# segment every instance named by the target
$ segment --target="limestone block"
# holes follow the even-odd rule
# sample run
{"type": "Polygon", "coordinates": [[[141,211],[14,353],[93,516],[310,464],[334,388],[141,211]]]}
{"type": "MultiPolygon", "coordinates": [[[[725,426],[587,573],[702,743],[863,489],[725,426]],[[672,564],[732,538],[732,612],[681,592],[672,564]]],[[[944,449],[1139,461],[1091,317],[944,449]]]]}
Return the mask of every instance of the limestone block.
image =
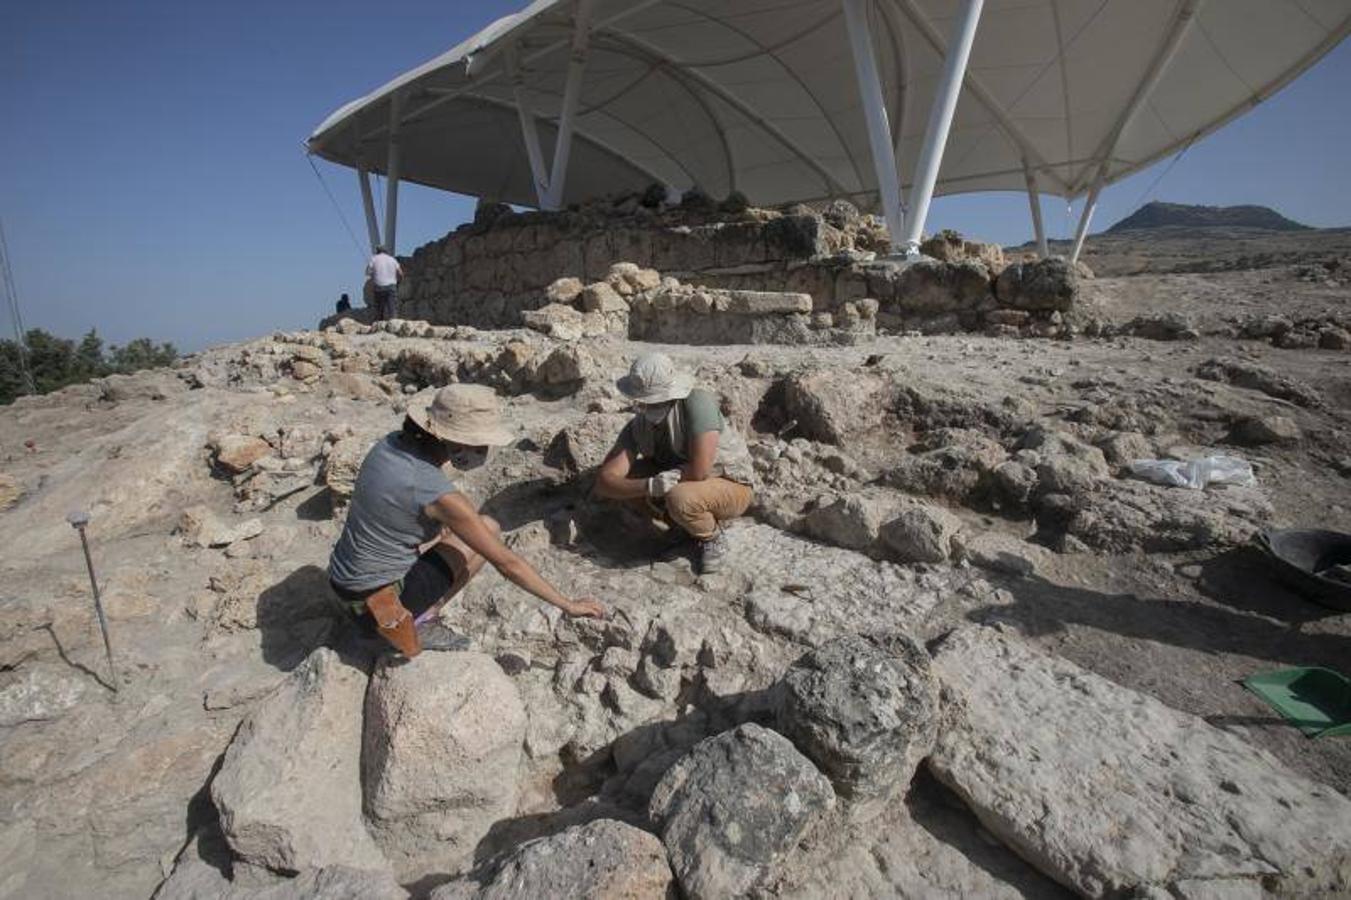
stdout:
{"type": "Polygon", "coordinates": [[[1351,802],[1333,790],[1294,774],[1268,753],[1229,733],[1036,649],[991,627],[969,626],[948,637],[935,655],[934,665],[952,721],[943,727],[929,768],[967,803],[990,832],[1042,871],[1087,897],[1164,893],[1169,896],[1240,896],[1243,888],[1285,896],[1336,896],[1351,890],[1351,802]]]}
{"type": "Polygon", "coordinates": [[[276,870],[293,871],[332,864],[379,870],[387,864],[363,825],[359,762],[361,755],[362,706],[367,680],[361,671],[346,664],[331,650],[322,648],[313,652],[268,699],[244,720],[226,752],[211,786],[211,796],[221,816],[221,827],[235,855],[249,862],[276,870]]]}
{"type": "Polygon", "coordinates": [[[342,438],[331,446],[322,468],[322,479],[336,500],[343,503],[350,498],[354,490],[356,478],[372,443],[370,437],[354,435],[342,438]]]}
{"type": "Polygon", "coordinates": [[[581,306],[584,311],[606,313],[627,312],[630,306],[607,282],[601,281],[589,285],[581,292],[581,306]]]}
{"type": "Polygon", "coordinates": [[[900,562],[923,562],[934,563],[945,562],[952,553],[954,537],[960,532],[961,522],[951,513],[939,507],[923,504],[916,504],[902,509],[897,516],[881,527],[879,537],[889,552],[890,557],[900,562]]]}
{"type": "Polygon", "coordinates": [[[725,292],[725,311],[737,315],[781,315],[812,312],[812,298],[809,294],[798,293],[744,291],[725,292]]]}
{"type": "Polygon", "coordinates": [[[219,436],[212,441],[216,464],[226,471],[235,474],[247,471],[254,463],[273,452],[267,441],[257,436],[231,433],[219,436]]]}
{"type": "Polygon", "coordinates": [[[877,541],[883,523],[894,510],[894,505],[883,498],[860,494],[850,494],[836,498],[830,503],[819,506],[807,515],[802,523],[802,530],[810,536],[832,545],[858,550],[867,550],[877,541]]]}
{"type": "Polygon", "coordinates": [[[544,293],[550,303],[571,305],[579,298],[583,291],[583,284],[579,278],[569,276],[557,279],[551,283],[544,293]]]}
{"type": "Polygon", "coordinates": [[[1001,306],[1027,310],[1050,310],[1069,311],[1073,307],[1079,291],[1079,275],[1062,257],[1051,257],[1034,261],[1013,263],[1000,273],[995,285],[995,294],[1001,306]]]}
{"type": "Polygon", "coordinates": [[[455,871],[472,861],[474,850],[493,824],[514,813],[527,716],[514,684],[490,656],[472,652],[442,653],[426,652],[407,665],[381,664],[374,673],[366,700],[365,734],[361,756],[366,808],[372,830],[403,883],[437,872],[455,871]]]}
{"type": "Polygon", "coordinates": [[[897,282],[894,303],[900,311],[907,313],[947,313],[973,309],[982,305],[991,295],[990,271],[982,264],[971,259],[954,263],[922,259],[902,267],[897,282]]]}
{"type": "Polygon", "coordinates": [[[264,531],[262,519],[254,518],[232,525],[227,525],[206,506],[196,505],[184,509],[180,517],[178,529],[186,545],[201,547],[220,547],[256,537],[264,531]]]}

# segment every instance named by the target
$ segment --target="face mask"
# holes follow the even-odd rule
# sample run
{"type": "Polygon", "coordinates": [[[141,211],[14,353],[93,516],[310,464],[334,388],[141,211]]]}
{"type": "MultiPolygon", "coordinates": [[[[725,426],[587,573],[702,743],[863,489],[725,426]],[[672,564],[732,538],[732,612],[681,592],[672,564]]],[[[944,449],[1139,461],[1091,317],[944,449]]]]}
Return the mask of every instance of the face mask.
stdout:
{"type": "Polygon", "coordinates": [[[488,447],[463,447],[450,452],[449,461],[457,471],[466,471],[483,466],[488,460],[488,447]]]}
{"type": "Polygon", "coordinates": [[[641,415],[651,424],[658,424],[664,420],[670,409],[671,405],[669,402],[644,406],[641,411],[641,415]]]}

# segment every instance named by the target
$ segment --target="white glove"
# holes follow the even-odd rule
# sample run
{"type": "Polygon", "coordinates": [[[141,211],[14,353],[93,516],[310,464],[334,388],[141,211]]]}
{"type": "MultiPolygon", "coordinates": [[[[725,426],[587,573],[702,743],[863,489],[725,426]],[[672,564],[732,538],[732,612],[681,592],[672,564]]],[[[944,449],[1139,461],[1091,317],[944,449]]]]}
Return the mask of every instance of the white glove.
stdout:
{"type": "Polygon", "coordinates": [[[663,497],[680,482],[682,473],[679,469],[671,469],[660,473],[647,480],[647,492],[649,497],[654,498],[663,497]]]}

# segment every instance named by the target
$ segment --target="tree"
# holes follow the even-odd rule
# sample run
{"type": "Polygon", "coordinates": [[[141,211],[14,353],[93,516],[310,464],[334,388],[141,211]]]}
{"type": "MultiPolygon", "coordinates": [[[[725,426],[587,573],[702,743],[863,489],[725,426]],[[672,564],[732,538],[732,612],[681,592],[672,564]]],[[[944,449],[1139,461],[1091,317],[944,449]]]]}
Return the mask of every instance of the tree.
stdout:
{"type": "Polygon", "coordinates": [[[87,380],[109,374],[109,365],[104,356],[102,339],[97,335],[96,330],[91,329],[82,339],[76,350],[76,369],[81,380],[87,380]]]}
{"type": "Polygon", "coordinates": [[[37,391],[42,394],[70,385],[75,379],[74,369],[75,349],[72,341],[56,337],[40,329],[30,329],[24,337],[29,353],[29,366],[37,391]]]}
{"type": "Polygon", "coordinates": [[[0,405],[8,404],[29,390],[22,374],[22,348],[15,340],[0,340],[0,405]]]}
{"type": "MultiPolygon", "coordinates": [[[[40,329],[31,329],[25,335],[28,368],[38,393],[45,393],[117,372],[127,373],[170,365],[178,359],[178,352],[170,342],[156,344],[148,338],[137,338],[120,347],[114,346],[105,354],[102,340],[92,328],[77,345],[71,340],[56,337],[40,329]]],[[[23,375],[24,349],[17,341],[0,339],[0,405],[5,405],[30,391],[23,375]]]]}
{"type": "Polygon", "coordinates": [[[178,358],[177,349],[170,343],[163,343],[157,346],[149,338],[138,338],[121,347],[115,346],[111,347],[112,370],[124,373],[170,365],[178,358]]]}

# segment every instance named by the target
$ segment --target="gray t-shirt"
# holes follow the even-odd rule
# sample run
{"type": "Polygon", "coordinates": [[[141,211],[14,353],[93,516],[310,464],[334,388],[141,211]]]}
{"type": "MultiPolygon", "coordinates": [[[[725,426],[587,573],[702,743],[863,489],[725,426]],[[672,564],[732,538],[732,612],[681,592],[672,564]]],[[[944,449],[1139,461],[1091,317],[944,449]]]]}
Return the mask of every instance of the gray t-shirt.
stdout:
{"type": "Polygon", "coordinates": [[[441,469],[418,454],[399,432],[393,432],[377,442],[367,454],[359,471],[344,530],[330,556],[329,574],[335,584],[354,591],[375,589],[402,579],[416,560],[418,546],[439,534],[440,525],[423,512],[424,507],[456,488],[441,469]]]}

